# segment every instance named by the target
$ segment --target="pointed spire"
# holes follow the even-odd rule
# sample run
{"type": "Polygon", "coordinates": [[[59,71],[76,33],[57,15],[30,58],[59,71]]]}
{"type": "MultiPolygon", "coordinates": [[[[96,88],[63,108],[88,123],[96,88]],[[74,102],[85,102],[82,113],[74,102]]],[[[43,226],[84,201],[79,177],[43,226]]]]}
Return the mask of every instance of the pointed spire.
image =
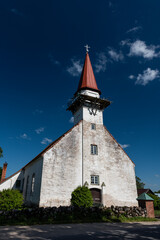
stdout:
{"type": "Polygon", "coordinates": [[[100,95],[101,93],[102,92],[98,89],[97,85],[93,71],[89,56],[88,51],[86,51],[86,55],[84,64],[79,83],[77,92],[78,92],[83,89],[88,89],[98,92],[100,95]]]}

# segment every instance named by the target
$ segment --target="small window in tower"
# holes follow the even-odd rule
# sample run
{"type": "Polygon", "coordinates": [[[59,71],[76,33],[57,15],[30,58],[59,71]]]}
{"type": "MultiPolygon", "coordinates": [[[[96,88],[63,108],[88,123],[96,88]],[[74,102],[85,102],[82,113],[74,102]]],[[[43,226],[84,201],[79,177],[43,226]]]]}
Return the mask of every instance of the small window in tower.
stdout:
{"type": "Polygon", "coordinates": [[[99,185],[99,176],[97,175],[91,175],[91,184],[98,185],[99,185]]]}
{"type": "Polygon", "coordinates": [[[91,124],[91,130],[96,130],[96,124],[92,123],[91,124]]]}
{"type": "Polygon", "coordinates": [[[91,144],[91,154],[94,155],[98,155],[98,146],[96,145],[91,144]]]}

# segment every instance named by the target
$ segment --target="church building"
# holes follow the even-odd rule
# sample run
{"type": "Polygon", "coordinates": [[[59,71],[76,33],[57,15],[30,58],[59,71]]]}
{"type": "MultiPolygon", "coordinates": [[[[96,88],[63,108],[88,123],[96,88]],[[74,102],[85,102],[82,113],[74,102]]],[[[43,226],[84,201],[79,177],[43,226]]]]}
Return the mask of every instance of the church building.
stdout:
{"type": "Polygon", "coordinates": [[[102,92],[98,89],[87,49],[84,64],[79,83],[78,88],[73,97],[69,105],[67,110],[72,112],[74,119],[74,126],[48,146],[32,160],[16,173],[5,179],[6,168],[6,164],[4,164],[0,186],[0,190],[11,188],[20,190],[23,194],[25,202],[29,204],[34,204],[41,207],[54,206],[65,206],[70,205],[71,193],[76,188],[83,185],[88,186],[92,194],[94,203],[100,203],[106,206],[116,205],[117,206],[138,206],[137,199],[137,194],[135,174],[135,165],[129,157],[103,124],[103,112],[110,104],[109,100],[100,98],[102,92]]]}

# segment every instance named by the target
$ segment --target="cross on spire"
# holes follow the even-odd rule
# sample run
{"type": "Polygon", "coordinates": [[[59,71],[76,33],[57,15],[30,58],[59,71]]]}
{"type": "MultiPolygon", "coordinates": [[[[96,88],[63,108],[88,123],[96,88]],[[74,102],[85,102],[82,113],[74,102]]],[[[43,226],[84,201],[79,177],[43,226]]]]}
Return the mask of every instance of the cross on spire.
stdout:
{"type": "Polygon", "coordinates": [[[89,47],[88,44],[85,46],[84,46],[86,49],[86,53],[89,52],[90,45],[89,47]]]}

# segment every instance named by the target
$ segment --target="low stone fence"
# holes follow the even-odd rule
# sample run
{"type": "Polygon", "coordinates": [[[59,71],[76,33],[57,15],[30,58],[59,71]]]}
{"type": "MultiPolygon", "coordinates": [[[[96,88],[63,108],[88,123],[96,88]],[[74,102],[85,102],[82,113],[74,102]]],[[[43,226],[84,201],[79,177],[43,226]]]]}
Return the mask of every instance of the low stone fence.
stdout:
{"type": "Polygon", "coordinates": [[[96,222],[97,221],[103,221],[105,217],[105,219],[110,219],[113,217],[119,218],[120,216],[124,216],[128,218],[135,217],[144,217],[148,216],[146,210],[139,207],[124,207],[112,206],[108,208],[106,207],[100,207],[102,208],[94,207],[87,208],[79,207],[75,207],[71,206],[67,207],[59,206],[61,207],[50,207],[42,208],[44,207],[39,208],[37,207],[31,208],[27,208],[20,210],[4,211],[0,211],[0,223],[3,224],[3,220],[5,222],[9,220],[10,221],[27,221],[31,219],[38,219],[45,222],[46,221],[51,220],[51,223],[56,222],[71,222],[75,220],[79,220],[83,222],[83,220],[92,221],[96,222]]]}
{"type": "Polygon", "coordinates": [[[123,215],[128,218],[135,217],[147,217],[147,213],[146,209],[144,209],[140,207],[125,207],[127,206],[122,207],[114,206],[110,206],[112,207],[107,209],[111,209],[111,210],[115,216],[123,215]]]}

